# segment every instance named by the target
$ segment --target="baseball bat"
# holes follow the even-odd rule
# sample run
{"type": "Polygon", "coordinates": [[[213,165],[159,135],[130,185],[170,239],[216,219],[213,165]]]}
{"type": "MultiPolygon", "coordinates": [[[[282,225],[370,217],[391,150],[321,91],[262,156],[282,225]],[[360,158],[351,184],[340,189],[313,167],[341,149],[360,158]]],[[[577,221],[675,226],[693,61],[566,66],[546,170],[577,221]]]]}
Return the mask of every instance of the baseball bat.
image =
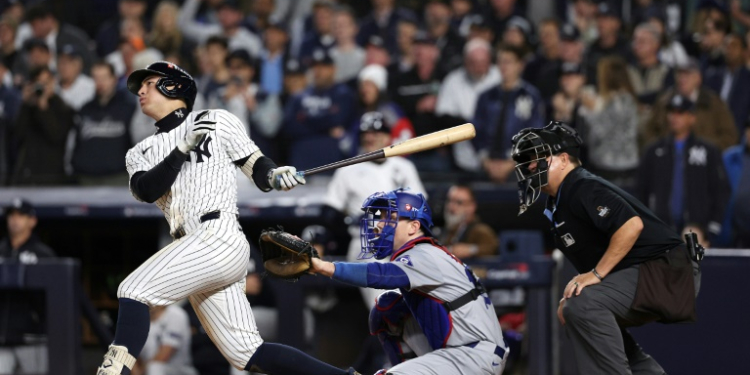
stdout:
{"type": "Polygon", "coordinates": [[[415,153],[444,146],[474,138],[476,134],[474,125],[470,123],[457,126],[427,134],[392,145],[379,150],[363,154],[318,167],[298,172],[300,176],[308,176],[342,167],[378,159],[415,153]]]}

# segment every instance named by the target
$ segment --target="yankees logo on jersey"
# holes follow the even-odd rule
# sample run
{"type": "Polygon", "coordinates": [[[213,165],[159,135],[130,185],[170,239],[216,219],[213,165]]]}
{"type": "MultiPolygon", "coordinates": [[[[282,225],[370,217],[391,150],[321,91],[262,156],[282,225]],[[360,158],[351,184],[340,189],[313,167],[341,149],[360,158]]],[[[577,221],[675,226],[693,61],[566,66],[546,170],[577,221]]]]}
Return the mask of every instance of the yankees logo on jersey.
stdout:
{"type": "Polygon", "coordinates": [[[246,134],[245,127],[237,117],[224,110],[209,110],[184,114],[179,109],[159,122],[169,120],[152,136],[140,142],[129,151],[126,157],[126,167],[131,176],[140,171],[148,171],[160,162],[177,147],[178,141],[184,138],[189,125],[216,124],[215,132],[208,133],[190,152],[188,157],[169,192],[155,202],[164,213],[170,224],[171,233],[176,233],[180,230],[188,231],[198,226],[200,217],[208,212],[218,211],[233,215],[237,215],[236,196],[236,166],[233,161],[241,159],[259,150],[246,134]]]}

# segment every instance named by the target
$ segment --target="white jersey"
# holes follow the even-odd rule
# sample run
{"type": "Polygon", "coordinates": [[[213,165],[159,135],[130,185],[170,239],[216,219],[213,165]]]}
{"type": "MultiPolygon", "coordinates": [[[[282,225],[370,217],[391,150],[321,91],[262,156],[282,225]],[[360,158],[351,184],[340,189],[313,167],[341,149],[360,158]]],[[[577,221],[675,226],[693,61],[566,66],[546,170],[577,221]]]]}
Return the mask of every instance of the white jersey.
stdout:
{"type": "Polygon", "coordinates": [[[206,332],[229,362],[237,369],[243,369],[255,351],[263,342],[255,322],[251,308],[245,294],[245,279],[250,258],[250,246],[237,220],[237,178],[235,161],[244,159],[259,150],[249,137],[244,126],[237,117],[224,110],[212,110],[188,113],[184,108],[173,112],[158,123],[159,131],[140,142],[126,153],[126,166],[131,178],[135,173],[149,171],[162,161],[176,148],[178,140],[184,139],[188,128],[192,123],[208,122],[215,123],[215,130],[209,132],[189,154],[188,160],[184,162],[169,191],[155,202],[164,213],[176,240],[156,253],[123,280],[118,289],[118,298],[128,298],[152,306],[167,306],[184,299],[188,298],[206,332]]]}
{"type": "Polygon", "coordinates": [[[177,146],[177,142],[185,137],[188,127],[195,122],[207,121],[216,122],[216,130],[208,134],[189,155],[169,192],[154,202],[162,210],[170,226],[170,231],[173,235],[181,229],[189,232],[198,226],[200,217],[209,212],[218,211],[233,216],[237,214],[237,206],[236,165],[232,162],[248,156],[257,151],[257,147],[247,134],[245,126],[236,116],[224,110],[208,110],[199,112],[185,113],[185,122],[168,132],[158,132],[135,145],[126,155],[126,168],[131,177],[136,173],[149,170],[166,158],[177,146]]]}
{"type": "Polygon", "coordinates": [[[151,321],[148,337],[139,357],[142,360],[147,362],[154,358],[162,346],[168,346],[176,349],[167,364],[170,368],[181,371],[172,371],[176,373],[189,373],[193,372],[192,366],[191,349],[191,332],[188,315],[184,309],[177,305],[169,305],[156,320],[151,321]]]}
{"type": "Polygon", "coordinates": [[[363,203],[372,193],[390,191],[401,187],[410,188],[410,192],[425,194],[425,190],[413,163],[402,157],[393,157],[385,159],[384,163],[367,162],[350,166],[336,170],[328,186],[328,190],[324,203],[354,218],[359,218],[363,213],[361,209],[363,203]]]}

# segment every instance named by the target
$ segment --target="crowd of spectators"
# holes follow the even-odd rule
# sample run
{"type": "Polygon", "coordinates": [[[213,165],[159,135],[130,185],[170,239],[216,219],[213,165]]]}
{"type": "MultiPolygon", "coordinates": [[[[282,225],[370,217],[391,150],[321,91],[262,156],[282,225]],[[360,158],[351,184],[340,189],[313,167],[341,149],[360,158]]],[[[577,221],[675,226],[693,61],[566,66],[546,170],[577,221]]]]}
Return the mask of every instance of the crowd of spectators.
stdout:
{"type": "Polygon", "coordinates": [[[750,183],[746,130],[750,108],[748,34],[743,33],[750,24],[750,2],[737,0],[576,0],[544,2],[552,13],[533,21],[531,0],[336,1],[330,0],[109,0],[115,13],[86,30],[64,20],[50,0],[3,1],[0,28],[0,185],[15,186],[86,185],[127,186],[123,165],[126,150],[153,132],[153,126],[123,86],[129,73],[156,60],[168,60],[186,68],[198,81],[199,95],[194,109],[225,108],[244,120],[253,140],[276,161],[305,170],[360,153],[359,120],[367,112],[382,112],[395,142],[470,121],[477,127],[476,139],[410,157],[424,178],[450,174],[480,181],[512,184],[515,179],[509,153],[511,136],[524,127],[540,127],[552,120],[564,121],[579,129],[585,143],[584,166],[635,193],[676,226],[692,224],[715,236],[716,245],[736,245],[744,235],[740,223],[747,222],[745,209],[725,209],[750,206],[744,187],[750,183]],[[692,173],[696,164],[710,169],[705,175],[692,173]],[[687,138],[678,139],[679,128],[687,130],[687,138]],[[644,158],[667,161],[643,164],[644,158]],[[698,199],[707,192],[714,200],[698,199]],[[674,217],[682,206],[682,218],[674,217]]]}

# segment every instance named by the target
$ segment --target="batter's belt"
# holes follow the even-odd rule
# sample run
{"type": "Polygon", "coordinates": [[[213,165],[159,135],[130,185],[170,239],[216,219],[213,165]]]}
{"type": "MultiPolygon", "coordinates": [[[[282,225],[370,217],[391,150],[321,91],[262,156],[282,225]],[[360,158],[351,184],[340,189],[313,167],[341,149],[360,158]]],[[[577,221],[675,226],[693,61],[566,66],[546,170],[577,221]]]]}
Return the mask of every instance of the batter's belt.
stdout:
{"type": "MultiPolygon", "coordinates": [[[[221,211],[217,210],[206,213],[199,218],[199,222],[202,223],[212,220],[219,219],[221,216],[221,211]]],[[[176,241],[177,240],[183,237],[187,234],[184,227],[180,227],[175,230],[173,237],[176,241]]],[[[239,216],[240,215],[236,215],[238,220],[239,216]]]]}

